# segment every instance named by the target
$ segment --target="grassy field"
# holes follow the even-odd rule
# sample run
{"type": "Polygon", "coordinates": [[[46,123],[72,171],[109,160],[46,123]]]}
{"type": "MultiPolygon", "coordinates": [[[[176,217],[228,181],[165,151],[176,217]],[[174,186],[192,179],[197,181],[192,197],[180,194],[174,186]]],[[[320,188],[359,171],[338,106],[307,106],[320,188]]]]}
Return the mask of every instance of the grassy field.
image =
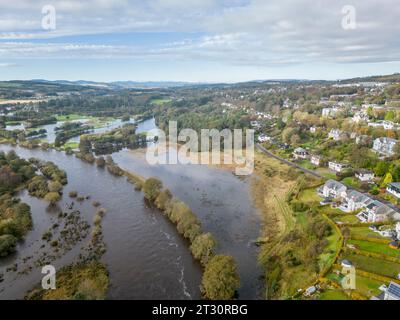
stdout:
{"type": "Polygon", "coordinates": [[[356,189],[359,189],[361,186],[360,181],[357,179],[353,177],[347,177],[341,181],[346,185],[356,189]]]}
{"type": "Polygon", "coordinates": [[[316,191],[315,188],[310,188],[312,189],[306,189],[302,191],[299,195],[298,200],[301,202],[309,204],[319,204],[319,203],[321,200],[316,191]]]}
{"type": "Polygon", "coordinates": [[[167,103],[171,101],[171,99],[154,99],[150,102],[153,104],[158,105],[164,105],[162,104],[167,103]]]}
{"type": "Polygon", "coordinates": [[[354,215],[350,214],[344,214],[341,216],[335,216],[333,219],[336,223],[339,222],[350,224],[355,224],[359,223],[359,222],[358,218],[354,215]]]}
{"type": "Polygon", "coordinates": [[[76,120],[87,119],[91,117],[83,115],[77,114],[70,114],[66,115],[56,115],[57,121],[71,121],[76,120]]]}
{"type": "Polygon", "coordinates": [[[79,142],[75,142],[69,141],[70,142],[66,142],[63,146],[64,151],[66,148],[77,149],[79,148],[79,142]]]}
{"type": "Polygon", "coordinates": [[[320,300],[350,300],[350,298],[342,291],[338,289],[328,289],[321,293],[319,297],[320,300]]]}
{"type": "Polygon", "coordinates": [[[328,237],[325,239],[328,241],[328,245],[325,247],[324,251],[319,257],[319,263],[321,270],[325,269],[326,267],[330,267],[334,262],[334,260],[338,251],[340,247],[341,242],[340,241],[340,235],[337,230],[334,227],[332,230],[332,234],[328,237]]]}
{"type": "Polygon", "coordinates": [[[325,167],[323,168],[321,167],[316,170],[316,171],[326,178],[336,180],[336,174],[329,169],[325,167]]]}
{"type": "Polygon", "coordinates": [[[350,237],[355,236],[368,238],[381,239],[386,239],[377,233],[375,232],[374,232],[367,227],[351,227],[349,228],[350,232],[350,237]]]}
{"type": "Polygon", "coordinates": [[[359,255],[352,253],[348,253],[344,255],[344,258],[349,260],[355,265],[356,269],[359,268],[368,272],[393,278],[397,278],[397,276],[400,272],[400,264],[395,263],[380,259],[359,255]]]}
{"type": "Polygon", "coordinates": [[[348,243],[354,245],[359,249],[363,251],[366,251],[376,253],[383,254],[400,259],[400,250],[397,250],[389,247],[388,244],[384,244],[366,241],[358,240],[349,240],[348,243]]]}
{"type": "Polygon", "coordinates": [[[382,284],[382,282],[380,281],[375,280],[360,276],[356,276],[356,288],[355,290],[364,296],[369,297],[375,296],[379,294],[380,292],[379,288],[382,284]]]}

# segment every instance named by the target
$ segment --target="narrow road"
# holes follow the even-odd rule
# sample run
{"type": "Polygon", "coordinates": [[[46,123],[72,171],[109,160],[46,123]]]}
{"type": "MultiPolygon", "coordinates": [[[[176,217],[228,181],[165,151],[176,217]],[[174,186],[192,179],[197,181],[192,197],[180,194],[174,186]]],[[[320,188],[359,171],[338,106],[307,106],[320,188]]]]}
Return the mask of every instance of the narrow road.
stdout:
{"type": "Polygon", "coordinates": [[[256,144],[257,149],[261,151],[263,153],[271,157],[276,159],[281,162],[295,168],[300,170],[305,173],[307,173],[316,177],[326,180],[326,177],[323,176],[316,172],[315,171],[304,168],[290,161],[276,155],[265,148],[259,144],[256,144]]]}

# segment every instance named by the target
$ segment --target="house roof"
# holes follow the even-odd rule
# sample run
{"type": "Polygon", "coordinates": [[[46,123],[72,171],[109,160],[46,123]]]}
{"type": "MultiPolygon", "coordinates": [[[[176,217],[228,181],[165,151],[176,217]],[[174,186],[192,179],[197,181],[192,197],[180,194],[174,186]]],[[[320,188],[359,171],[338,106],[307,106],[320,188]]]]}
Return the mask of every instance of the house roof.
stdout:
{"type": "Polygon", "coordinates": [[[388,186],[394,187],[400,189],[400,182],[396,182],[392,183],[389,183],[388,186]]]}
{"type": "Polygon", "coordinates": [[[365,195],[355,190],[350,190],[352,191],[348,192],[347,197],[352,199],[354,202],[361,203],[368,203],[369,201],[373,201],[372,199],[365,195]]]}
{"type": "Polygon", "coordinates": [[[386,292],[391,295],[398,298],[400,301],[400,285],[396,283],[392,282],[391,281],[388,287],[386,292]]]}
{"type": "Polygon", "coordinates": [[[345,185],[337,181],[331,179],[329,180],[325,183],[325,186],[331,189],[335,189],[336,190],[344,188],[346,191],[347,187],[345,185]]]}
{"type": "Polygon", "coordinates": [[[369,170],[365,169],[360,169],[356,170],[356,173],[359,174],[373,174],[373,172],[369,170]]]}

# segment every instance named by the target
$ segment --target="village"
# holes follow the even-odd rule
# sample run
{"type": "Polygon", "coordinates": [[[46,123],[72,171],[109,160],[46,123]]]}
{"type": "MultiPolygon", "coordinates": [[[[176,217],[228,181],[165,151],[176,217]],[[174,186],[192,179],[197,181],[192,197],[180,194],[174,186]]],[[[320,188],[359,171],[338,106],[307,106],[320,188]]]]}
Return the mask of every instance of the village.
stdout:
{"type": "Polygon", "coordinates": [[[330,291],[340,296],[343,278],[347,278],[342,268],[354,268],[357,281],[354,290],[346,290],[352,299],[400,300],[400,164],[399,157],[400,119],[399,102],[397,95],[399,84],[366,82],[340,85],[336,88],[353,88],[353,93],[333,94],[328,97],[323,97],[317,102],[301,104],[288,98],[284,99],[278,116],[273,112],[265,114],[254,112],[251,125],[258,133],[258,143],[284,162],[291,163],[307,172],[311,172],[321,178],[322,184],[314,189],[313,202],[321,214],[326,215],[338,228],[343,239],[336,258],[330,271],[314,285],[302,291],[304,297],[311,298],[324,295],[321,283],[329,283],[330,291]]]}

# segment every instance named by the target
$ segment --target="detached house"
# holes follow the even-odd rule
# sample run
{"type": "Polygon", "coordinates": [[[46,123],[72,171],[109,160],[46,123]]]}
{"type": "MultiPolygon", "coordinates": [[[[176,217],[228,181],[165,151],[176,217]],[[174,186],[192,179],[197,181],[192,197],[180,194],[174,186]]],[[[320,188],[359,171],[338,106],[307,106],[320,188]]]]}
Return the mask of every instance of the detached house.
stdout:
{"type": "Polygon", "coordinates": [[[338,141],[343,139],[347,137],[346,133],[338,129],[331,129],[331,130],[328,135],[328,138],[332,138],[333,140],[338,141]]]}
{"type": "Polygon", "coordinates": [[[390,214],[394,213],[394,210],[389,207],[386,205],[378,201],[373,201],[373,202],[369,204],[366,208],[367,217],[367,221],[372,223],[384,221],[388,219],[390,214]]]}
{"type": "Polygon", "coordinates": [[[322,158],[320,156],[316,155],[311,155],[310,160],[312,164],[316,166],[320,166],[322,163],[322,158]]]}
{"type": "Polygon", "coordinates": [[[296,160],[301,159],[307,159],[309,155],[307,151],[304,149],[300,147],[294,150],[293,155],[296,160]]]}
{"type": "Polygon", "coordinates": [[[368,122],[369,118],[369,117],[365,111],[359,111],[355,113],[352,119],[353,122],[358,123],[362,121],[368,122]]]}
{"type": "Polygon", "coordinates": [[[400,199],[400,183],[389,183],[386,188],[386,191],[391,194],[395,196],[395,197],[400,199]]]}
{"type": "Polygon", "coordinates": [[[344,198],[346,195],[347,187],[343,184],[337,181],[333,180],[328,180],[324,185],[321,190],[322,195],[326,198],[344,198]]]}
{"type": "Polygon", "coordinates": [[[374,173],[371,171],[365,169],[361,169],[356,171],[355,176],[358,179],[362,182],[372,182],[374,178],[374,173]]]}
{"type": "Polygon", "coordinates": [[[335,161],[331,161],[327,163],[329,168],[330,169],[335,172],[340,173],[344,171],[346,169],[350,168],[349,164],[334,162],[335,161]]]}
{"type": "Polygon", "coordinates": [[[349,191],[348,191],[345,198],[346,202],[344,206],[346,210],[343,211],[352,212],[366,207],[370,204],[374,201],[369,197],[355,190],[351,190],[349,191]]]}
{"type": "Polygon", "coordinates": [[[385,156],[392,156],[394,153],[394,148],[397,143],[397,140],[390,138],[385,137],[381,137],[374,140],[373,146],[373,150],[378,153],[385,156]]]}

